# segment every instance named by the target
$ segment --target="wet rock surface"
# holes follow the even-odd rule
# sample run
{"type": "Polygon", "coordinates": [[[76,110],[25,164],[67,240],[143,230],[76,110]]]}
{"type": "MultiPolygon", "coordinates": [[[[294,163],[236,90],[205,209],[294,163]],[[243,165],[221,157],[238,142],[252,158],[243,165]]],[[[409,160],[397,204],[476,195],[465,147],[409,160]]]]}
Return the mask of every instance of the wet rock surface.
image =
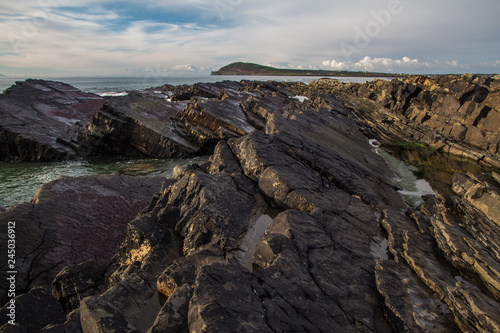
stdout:
{"type": "Polygon", "coordinates": [[[96,95],[82,92],[72,86],[58,82],[31,79],[24,82],[19,82],[0,95],[0,161],[44,161],[68,159],[80,156],[81,148],[78,142],[78,132],[81,125],[88,123],[94,114],[103,105],[104,100],[96,95]]]}
{"type": "MultiPolygon", "coordinates": [[[[113,256],[100,262],[97,258],[64,268],[53,281],[53,294],[66,314],[44,331],[60,329],[79,323],[83,331],[198,332],[499,332],[500,271],[498,215],[499,176],[495,173],[457,173],[449,179],[449,192],[423,197],[424,203],[417,207],[408,207],[386,162],[369,143],[369,138],[384,141],[410,140],[386,123],[373,121],[379,116],[397,119],[391,124],[402,124],[407,110],[416,105],[424,90],[448,106],[451,94],[459,100],[458,107],[469,101],[494,104],[494,79],[460,77],[438,79],[435,83],[410,78],[401,91],[400,82],[382,83],[343,87],[322,81],[310,84],[252,82],[203,84],[187,87],[163,87],[161,101],[154,90],[109,101],[92,119],[97,133],[113,134],[95,121],[99,112],[114,115],[118,123],[131,124],[140,116],[147,119],[148,105],[158,106],[158,110],[183,102],[169,111],[179,132],[199,149],[215,145],[209,163],[175,169],[174,177],[155,190],[148,206],[127,222],[125,239],[113,256]],[[271,220],[262,236],[255,232],[255,226],[265,215],[271,220]],[[302,102],[293,97],[299,94],[310,97],[302,102]],[[253,237],[259,237],[254,249],[249,248],[253,237]],[[344,105],[355,100],[356,110],[344,105]],[[250,265],[246,263],[248,253],[253,253],[250,265]]],[[[455,145],[483,155],[482,161],[494,161],[496,157],[488,148],[462,140],[455,145]]],[[[114,137],[116,153],[128,154],[134,150],[143,152],[131,140],[114,137]]],[[[160,141],[155,139],[144,149],[156,152],[160,141]]],[[[159,111],[150,119],[157,119],[164,114],[159,111]]],[[[414,128],[410,119],[404,125],[414,128]]],[[[161,126],[154,120],[150,127],[161,126]]],[[[17,209],[26,211],[30,204],[17,209]]],[[[416,136],[410,142],[420,142],[416,136]]]]}
{"type": "MultiPolygon", "coordinates": [[[[149,202],[152,195],[161,188],[162,177],[133,177],[115,174],[114,175],[88,176],[74,178],[64,177],[42,186],[30,203],[17,205],[0,214],[0,224],[3,231],[1,245],[3,251],[7,252],[7,229],[9,222],[15,222],[16,240],[16,288],[18,293],[25,292],[36,286],[50,286],[53,279],[64,267],[93,259],[98,264],[107,264],[117,251],[126,234],[127,225],[149,202]]],[[[2,304],[6,301],[8,287],[4,279],[1,284],[2,292],[2,304]]],[[[3,272],[7,272],[7,261],[1,263],[3,272]]],[[[85,274],[92,274],[87,269],[85,274]]]]}

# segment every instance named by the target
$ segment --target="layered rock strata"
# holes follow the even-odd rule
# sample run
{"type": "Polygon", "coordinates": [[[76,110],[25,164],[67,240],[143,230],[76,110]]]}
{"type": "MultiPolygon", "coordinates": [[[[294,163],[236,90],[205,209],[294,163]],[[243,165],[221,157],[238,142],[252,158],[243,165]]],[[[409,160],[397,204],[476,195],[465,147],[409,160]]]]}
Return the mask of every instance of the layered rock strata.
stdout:
{"type": "Polygon", "coordinates": [[[491,165],[500,166],[500,160],[498,156],[500,137],[500,81],[498,77],[465,74],[460,76],[453,75],[429,77],[421,76],[411,76],[404,80],[377,80],[363,84],[345,84],[332,80],[317,80],[307,87],[303,93],[309,96],[317,96],[323,94],[334,95],[346,102],[361,118],[360,124],[385,143],[393,143],[400,141],[422,144],[449,153],[473,159],[491,165]]]}
{"type": "Polygon", "coordinates": [[[58,82],[31,79],[24,82],[18,82],[13,86],[0,95],[0,161],[43,161],[69,159],[80,156],[81,147],[78,141],[78,132],[81,125],[88,123],[93,115],[103,105],[104,100],[96,95],[82,92],[72,86],[58,82]]]}
{"type": "MultiPolygon", "coordinates": [[[[214,141],[219,134],[214,129],[224,128],[226,134],[218,142],[208,163],[175,169],[174,179],[166,181],[150,202],[127,226],[125,240],[112,258],[104,263],[88,261],[64,268],[52,282],[53,293],[67,317],[61,317],[59,308],[40,330],[46,333],[80,328],[84,332],[104,331],[159,332],[244,332],[248,331],[289,332],[500,332],[499,302],[500,242],[498,230],[498,174],[454,174],[450,192],[425,197],[422,206],[410,207],[405,203],[386,163],[369,143],[368,132],[393,141],[402,139],[379,124],[369,130],[358,125],[368,121],[358,108],[356,113],[332,92],[301,84],[251,83],[241,82],[236,89],[205,85],[190,89],[181,98],[191,98],[176,119],[194,128],[202,125],[190,135],[200,141],[213,123],[214,141]],[[310,98],[302,103],[292,97],[300,92],[310,98]],[[204,88],[202,97],[191,96],[204,88]]],[[[48,306],[55,300],[33,288],[19,304],[33,300],[48,306]]]]}
{"type": "MultiPolygon", "coordinates": [[[[166,85],[162,87],[140,92],[133,92],[126,96],[109,99],[103,107],[95,113],[89,124],[80,134],[79,141],[92,153],[137,156],[170,157],[184,157],[212,150],[218,140],[241,136],[264,126],[262,110],[255,112],[252,102],[254,96],[270,95],[277,88],[272,84],[252,86],[244,82],[239,83],[226,81],[212,84],[199,83],[192,86],[183,86],[175,87],[166,85]]],[[[286,107],[287,99],[279,98],[280,108],[286,107]]],[[[274,112],[275,108],[269,108],[269,104],[266,112],[274,112]]]]}

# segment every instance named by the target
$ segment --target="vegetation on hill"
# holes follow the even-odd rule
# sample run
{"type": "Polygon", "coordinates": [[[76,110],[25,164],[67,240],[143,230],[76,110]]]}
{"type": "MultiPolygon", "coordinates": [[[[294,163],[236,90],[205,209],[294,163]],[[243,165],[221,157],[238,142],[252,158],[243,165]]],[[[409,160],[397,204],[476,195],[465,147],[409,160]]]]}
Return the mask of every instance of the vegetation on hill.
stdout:
{"type": "Polygon", "coordinates": [[[359,71],[335,70],[334,71],[328,70],[298,69],[283,69],[260,65],[252,63],[236,62],[223,67],[218,70],[211,73],[213,75],[239,75],[262,76],[349,76],[372,77],[395,77],[404,76],[400,74],[359,71]]]}

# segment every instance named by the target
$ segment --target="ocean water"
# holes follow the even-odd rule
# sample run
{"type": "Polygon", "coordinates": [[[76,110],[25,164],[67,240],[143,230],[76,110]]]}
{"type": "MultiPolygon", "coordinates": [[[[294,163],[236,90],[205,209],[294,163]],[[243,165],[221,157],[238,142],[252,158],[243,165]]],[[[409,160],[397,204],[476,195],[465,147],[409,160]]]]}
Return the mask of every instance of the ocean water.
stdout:
{"type": "Polygon", "coordinates": [[[51,162],[0,162],[0,206],[7,208],[19,203],[30,201],[32,197],[41,186],[46,183],[57,179],[62,176],[81,176],[118,173],[128,175],[137,176],[156,175],[168,178],[172,178],[173,168],[178,165],[183,166],[191,164],[202,164],[208,161],[208,156],[193,157],[195,158],[183,159],[176,158],[170,159],[156,159],[152,158],[140,159],[112,158],[103,158],[87,160],[80,159],[67,161],[51,162]]]}
{"type": "MultiPolygon", "coordinates": [[[[151,76],[141,77],[113,77],[109,76],[95,77],[43,77],[43,79],[51,80],[63,82],[71,85],[83,91],[98,94],[118,93],[133,90],[139,90],[148,88],[161,86],[165,84],[175,85],[192,84],[200,82],[217,82],[227,80],[235,81],[246,80],[251,80],[266,81],[270,80],[290,82],[303,82],[308,83],[320,77],[305,77],[295,76],[291,77],[285,76],[212,76],[208,75],[198,76],[151,76]]],[[[0,92],[1,92],[13,85],[17,81],[24,81],[27,77],[0,77],[0,92]]],[[[356,82],[363,83],[374,79],[375,78],[353,77],[332,77],[343,82],[356,82]]],[[[42,79],[41,77],[32,77],[35,79],[42,79]]]]}

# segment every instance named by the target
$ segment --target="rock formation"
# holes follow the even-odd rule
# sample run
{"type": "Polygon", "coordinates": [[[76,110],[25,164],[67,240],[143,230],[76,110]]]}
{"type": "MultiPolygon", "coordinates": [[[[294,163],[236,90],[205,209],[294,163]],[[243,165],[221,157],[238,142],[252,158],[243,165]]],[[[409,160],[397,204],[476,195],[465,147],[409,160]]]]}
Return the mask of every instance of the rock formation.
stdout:
{"type": "Polygon", "coordinates": [[[319,80],[312,83],[306,90],[315,95],[322,94],[333,94],[348,103],[362,119],[360,122],[365,128],[385,142],[405,141],[422,144],[449,153],[473,159],[489,165],[500,166],[499,152],[500,148],[500,77],[495,77],[467,74],[459,76],[452,75],[431,77],[417,76],[401,80],[384,81],[378,80],[364,84],[344,84],[331,80],[319,80]]]}
{"type": "MultiPolygon", "coordinates": [[[[133,143],[145,140],[135,122],[147,123],[148,110],[160,110],[149,119],[171,118],[180,134],[194,144],[193,152],[215,144],[209,163],[175,169],[174,178],[165,182],[146,207],[133,220],[121,219],[127,225],[125,238],[111,259],[68,262],[52,282],[52,297],[36,287],[18,298],[20,306],[32,302],[49,307],[60,303],[52,316],[36,327],[44,333],[79,329],[85,332],[105,331],[166,332],[500,332],[500,289],[499,176],[495,174],[455,173],[448,192],[424,197],[424,203],[416,208],[406,204],[385,161],[368,142],[370,138],[392,143],[401,140],[427,144],[445,151],[458,152],[445,147],[453,147],[485,163],[496,164],[497,152],[466,139],[461,141],[436,124],[443,110],[453,104],[459,109],[469,101],[492,109],[467,127],[467,132],[479,129],[493,138],[499,132],[482,127],[482,118],[494,117],[496,78],[467,77],[435,78],[437,86],[431,89],[419,79],[356,85],[343,85],[322,80],[308,85],[298,84],[246,82],[209,84],[178,88],[164,87],[163,94],[172,100],[190,99],[182,106],[150,91],[110,100],[93,118],[86,137],[93,148],[123,154],[131,152],[168,152],[167,145],[156,139],[144,146],[133,143]],[[408,115],[418,109],[428,93],[432,102],[426,110],[436,123],[420,122],[408,115]],[[310,98],[302,103],[293,97],[299,93],[310,98]],[[113,128],[119,128],[130,134],[120,138],[113,128]],[[468,91],[460,96],[455,84],[468,91]],[[117,144],[106,146],[107,139],[117,144]]],[[[3,221],[30,212],[21,205],[0,214],[3,221]]],[[[170,140],[179,152],[187,147],[182,140],[170,140]]],[[[454,115],[450,126],[464,119],[454,115]]],[[[154,121],[149,127],[162,126],[154,121]]]]}
{"type": "MultiPolygon", "coordinates": [[[[162,177],[134,177],[115,174],[101,176],[65,177],[42,186],[31,202],[17,205],[0,214],[1,236],[1,251],[7,254],[7,228],[9,221],[15,222],[16,247],[15,251],[16,271],[16,289],[19,294],[38,286],[50,286],[55,276],[65,267],[91,260],[97,265],[106,265],[118,249],[126,234],[127,224],[148,204],[151,196],[161,188],[162,177]]],[[[2,305],[7,301],[8,282],[4,278],[0,283],[2,305]]],[[[9,271],[6,260],[0,264],[2,272],[9,271]]]]}
{"type": "MultiPolygon", "coordinates": [[[[134,92],[122,97],[110,98],[102,108],[94,115],[86,129],[80,134],[80,142],[94,153],[136,156],[173,157],[184,157],[203,152],[211,151],[218,140],[244,135],[255,130],[255,118],[260,119],[250,111],[239,106],[258,92],[262,95],[263,91],[245,91],[244,84],[226,81],[221,83],[207,84],[198,83],[192,86],[173,87],[168,85],[143,92],[134,92]]],[[[265,87],[263,92],[269,92],[269,87],[265,87]]]]}
{"type": "Polygon", "coordinates": [[[88,123],[93,115],[105,103],[102,98],[94,94],[84,93],[73,87],[64,83],[31,79],[24,82],[18,82],[13,86],[0,95],[0,161],[39,161],[60,160],[78,157],[81,149],[77,139],[78,135],[79,124],[88,123]]]}

